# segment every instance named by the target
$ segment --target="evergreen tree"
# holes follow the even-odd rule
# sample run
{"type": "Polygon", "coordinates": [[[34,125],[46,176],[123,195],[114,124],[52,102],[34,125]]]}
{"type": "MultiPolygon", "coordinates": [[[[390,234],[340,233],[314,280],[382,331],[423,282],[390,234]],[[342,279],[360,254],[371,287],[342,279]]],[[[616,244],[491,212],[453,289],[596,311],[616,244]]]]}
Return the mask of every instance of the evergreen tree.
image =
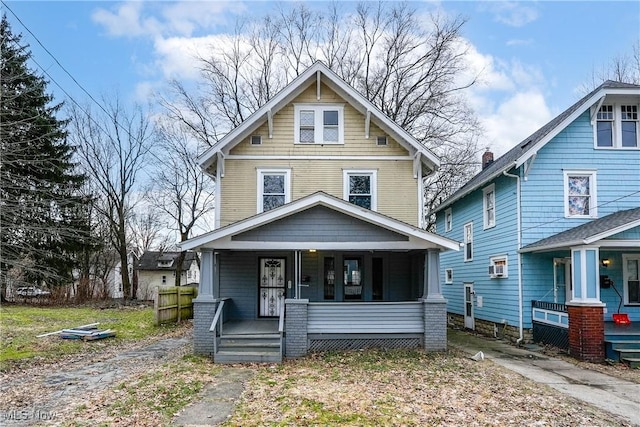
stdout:
{"type": "Polygon", "coordinates": [[[56,117],[63,103],[54,103],[53,96],[46,92],[48,82],[29,68],[27,63],[31,56],[28,46],[23,44],[20,35],[13,34],[5,14],[0,24],[1,51],[0,80],[0,268],[3,296],[9,276],[15,282],[37,283],[44,282],[51,286],[70,283],[76,255],[82,248],[88,226],[81,189],[85,179],[73,163],[74,147],[68,144],[66,130],[67,121],[56,117]]]}

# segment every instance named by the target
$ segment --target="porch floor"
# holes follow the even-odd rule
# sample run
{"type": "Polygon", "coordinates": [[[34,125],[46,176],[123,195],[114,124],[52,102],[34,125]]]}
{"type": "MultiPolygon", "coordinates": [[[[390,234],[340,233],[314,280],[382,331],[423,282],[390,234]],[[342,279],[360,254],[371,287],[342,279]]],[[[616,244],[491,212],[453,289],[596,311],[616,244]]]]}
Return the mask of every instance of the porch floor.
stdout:
{"type": "Polygon", "coordinates": [[[617,324],[613,322],[604,322],[604,329],[605,337],[608,335],[635,335],[640,337],[640,322],[633,322],[627,325],[623,325],[617,324]]]}
{"type": "Polygon", "coordinates": [[[277,334],[279,321],[278,319],[260,319],[256,320],[230,320],[224,323],[223,328],[223,335],[247,335],[270,334],[277,334]]]}

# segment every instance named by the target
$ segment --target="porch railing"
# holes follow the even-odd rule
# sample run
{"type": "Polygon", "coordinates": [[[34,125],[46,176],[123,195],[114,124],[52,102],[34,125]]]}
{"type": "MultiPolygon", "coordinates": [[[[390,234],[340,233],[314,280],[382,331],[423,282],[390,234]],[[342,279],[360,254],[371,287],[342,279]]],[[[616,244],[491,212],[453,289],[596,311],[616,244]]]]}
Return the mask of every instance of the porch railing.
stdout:
{"type": "Polygon", "coordinates": [[[222,335],[223,324],[224,322],[223,316],[224,312],[225,301],[229,300],[229,298],[223,298],[218,306],[212,322],[209,331],[214,333],[214,354],[218,353],[217,352],[218,338],[218,334],[222,335]]]}
{"type": "Polygon", "coordinates": [[[556,347],[564,349],[568,349],[568,312],[566,304],[532,300],[532,316],[533,338],[535,342],[554,345],[556,347]]]}
{"type": "Polygon", "coordinates": [[[422,302],[384,302],[350,303],[343,302],[339,303],[309,303],[308,310],[308,334],[363,334],[372,333],[377,334],[382,333],[424,333],[424,307],[422,302]]]}
{"type": "Polygon", "coordinates": [[[568,313],[567,306],[564,304],[534,300],[532,302],[532,321],[538,322],[560,327],[568,328],[568,313]]]}
{"type": "Polygon", "coordinates": [[[279,318],[278,331],[280,338],[280,356],[282,359],[283,355],[284,333],[285,311],[285,304],[283,303],[280,308],[279,318]]]}

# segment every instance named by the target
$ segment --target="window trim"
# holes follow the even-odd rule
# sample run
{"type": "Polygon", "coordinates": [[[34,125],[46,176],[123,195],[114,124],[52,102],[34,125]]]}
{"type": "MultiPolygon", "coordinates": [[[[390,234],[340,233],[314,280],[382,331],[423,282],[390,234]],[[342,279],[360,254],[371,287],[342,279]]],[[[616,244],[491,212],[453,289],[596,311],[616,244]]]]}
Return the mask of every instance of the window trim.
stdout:
{"type": "Polygon", "coordinates": [[[255,134],[250,136],[250,145],[254,146],[258,145],[262,145],[262,135],[259,135],[255,134]],[[254,142],[254,139],[255,137],[257,142],[254,142]]]}
{"type": "Polygon", "coordinates": [[[592,123],[593,133],[593,141],[594,149],[601,150],[640,150],[640,105],[622,101],[604,103],[595,111],[592,114],[593,119],[592,123]],[[636,146],[632,147],[628,147],[622,146],[622,121],[626,122],[631,121],[635,121],[636,125],[636,146]],[[606,122],[612,122],[612,146],[602,146],[598,145],[598,122],[606,122]],[[627,107],[636,107],[638,118],[635,120],[622,120],[622,106],[627,107]],[[598,116],[600,113],[601,108],[608,107],[612,107],[613,119],[599,119],[598,116]]]}
{"type": "Polygon", "coordinates": [[[629,298],[628,277],[627,262],[630,259],[634,259],[638,261],[640,265],[640,253],[627,253],[622,255],[623,291],[623,302],[625,306],[633,306],[635,307],[640,306],[640,302],[630,302],[629,298]]]}
{"type": "Polygon", "coordinates": [[[453,268],[446,268],[445,271],[445,284],[453,284],[453,268]]]}
{"type": "Polygon", "coordinates": [[[492,228],[496,226],[496,201],[495,184],[491,184],[483,189],[483,230],[492,228]],[[493,196],[492,195],[493,208],[493,220],[489,221],[487,198],[487,196],[490,192],[493,196]]]}
{"type": "Polygon", "coordinates": [[[376,146],[382,147],[387,146],[388,146],[388,136],[386,135],[378,135],[376,138],[376,146]]]}
{"type": "Polygon", "coordinates": [[[598,218],[597,209],[598,204],[597,201],[597,171],[592,169],[587,169],[583,170],[563,170],[563,194],[564,214],[565,218],[598,218]],[[588,176],[590,180],[590,194],[589,215],[571,215],[569,209],[569,193],[568,182],[569,178],[574,176],[588,176]]]}
{"type": "Polygon", "coordinates": [[[445,232],[451,232],[453,228],[453,221],[452,208],[448,208],[445,210],[444,219],[444,226],[445,232]]]}
{"type": "Polygon", "coordinates": [[[473,222],[469,222],[463,225],[463,229],[464,249],[463,254],[465,262],[473,261],[473,254],[474,250],[473,245],[473,222]],[[469,258],[467,255],[467,246],[470,245],[471,251],[469,258]],[[469,234],[470,239],[468,239],[467,229],[471,230],[469,234]]]}
{"type": "Polygon", "coordinates": [[[495,279],[508,278],[508,255],[500,255],[496,256],[489,257],[489,276],[491,279],[495,279]],[[503,273],[499,275],[499,274],[495,273],[495,269],[496,263],[504,261],[503,273]],[[491,267],[494,267],[494,274],[491,273],[491,267]]]}
{"type": "Polygon", "coordinates": [[[371,187],[371,211],[377,211],[377,170],[365,169],[343,169],[343,200],[349,202],[349,194],[350,196],[349,187],[349,176],[355,175],[356,176],[371,176],[370,188],[371,187]]]}
{"type": "Polygon", "coordinates": [[[294,144],[305,145],[323,145],[327,144],[336,145],[344,144],[344,129],[345,125],[344,116],[344,104],[294,104],[294,144]],[[315,112],[314,117],[314,142],[300,142],[300,110],[312,110],[315,112]],[[338,111],[338,141],[324,141],[323,136],[324,125],[323,118],[323,113],[326,111],[338,111]]]}
{"type": "Polygon", "coordinates": [[[281,168],[257,168],[257,200],[256,198],[257,213],[263,213],[264,211],[263,197],[264,183],[264,176],[271,175],[284,175],[285,179],[284,185],[285,185],[285,205],[291,201],[291,169],[281,168]]]}

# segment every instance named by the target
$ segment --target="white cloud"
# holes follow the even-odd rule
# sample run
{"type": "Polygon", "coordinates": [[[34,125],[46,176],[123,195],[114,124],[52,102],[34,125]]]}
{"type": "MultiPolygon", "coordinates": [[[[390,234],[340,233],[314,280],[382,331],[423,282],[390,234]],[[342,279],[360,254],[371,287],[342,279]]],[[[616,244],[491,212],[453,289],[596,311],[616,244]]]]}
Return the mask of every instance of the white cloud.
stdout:
{"type": "Polygon", "coordinates": [[[145,18],[142,16],[143,12],[144,2],[126,2],[120,4],[113,12],[105,9],[97,9],[92,15],[93,20],[104,27],[109,35],[116,37],[126,36],[127,37],[135,37],[159,34],[162,30],[162,26],[156,18],[152,17],[145,18]]]}
{"type": "Polygon", "coordinates": [[[532,3],[518,2],[489,2],[482,5],[494,14],[494,19],[498,22],[514,27],[521,27],[538,19],[539,15],[538,10],[532,6],[532,3]]]}
{"type": "Polygon", "coordinates": [[[488,114],[480,114],[480,119],[485,129],[485,137],[480,145],[490,147],[496,156],[500,156],[548,122],[553,116],[542,93],[533,89],[525,92],[517,92],[500,103],[499,107],[488,114]]]}

